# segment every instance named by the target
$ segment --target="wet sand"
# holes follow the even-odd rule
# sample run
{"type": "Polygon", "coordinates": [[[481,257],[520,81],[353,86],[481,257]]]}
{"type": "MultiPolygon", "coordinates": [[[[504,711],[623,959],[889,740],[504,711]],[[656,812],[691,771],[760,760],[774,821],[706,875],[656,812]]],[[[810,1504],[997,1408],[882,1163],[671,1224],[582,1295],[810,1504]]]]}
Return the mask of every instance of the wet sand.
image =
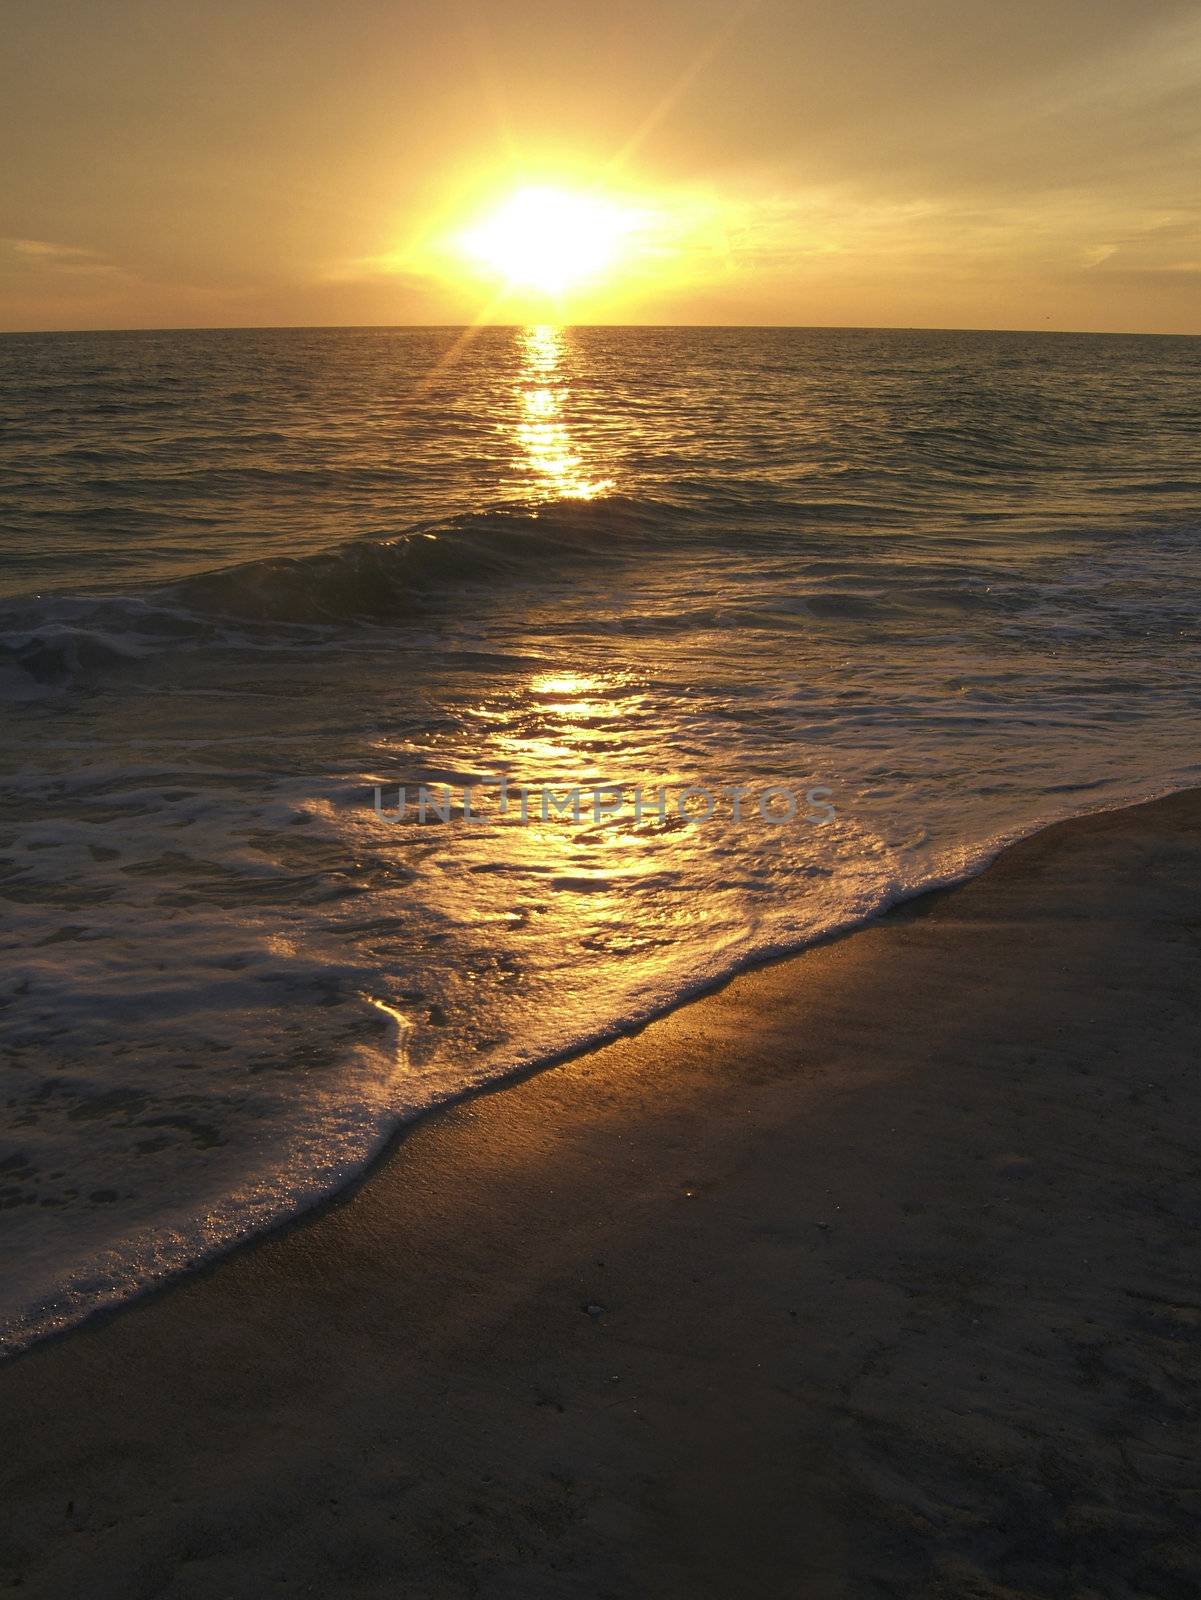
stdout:
{"type": "Polygon", "coordinates": [[[1201,1593],[1197,1399],[1201,1349],[1201,797],[1197,792],[1048,829],[960,889],[928,896],[849,937],[752,974],[615,1044],[426,1120],[348,1201],[190,1281],[0,1367],[0,1586],[20,1595],[109,1600],[298,1596],[595,1600],[880,1596],[1174,1598],[1201,1593]]]}

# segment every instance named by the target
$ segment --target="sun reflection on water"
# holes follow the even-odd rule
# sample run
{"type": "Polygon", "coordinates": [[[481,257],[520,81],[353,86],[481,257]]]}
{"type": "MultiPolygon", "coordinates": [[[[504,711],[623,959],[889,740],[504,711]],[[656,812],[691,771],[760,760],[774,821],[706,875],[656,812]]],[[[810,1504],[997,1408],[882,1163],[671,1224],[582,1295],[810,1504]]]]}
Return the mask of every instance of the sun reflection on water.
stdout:
{"type": "Polygon", "coordinates": [[[518,385],[518,418],[514,432],[520,452],[518,464],[540,498],[595,499],[612,488],[612,479],[592,476],[572,438],[565,419],[565,402],[568,390],[564,368],[566,345],[563,329],[550,325],[534,325],[521,331],[521,369],[518,385]]]}

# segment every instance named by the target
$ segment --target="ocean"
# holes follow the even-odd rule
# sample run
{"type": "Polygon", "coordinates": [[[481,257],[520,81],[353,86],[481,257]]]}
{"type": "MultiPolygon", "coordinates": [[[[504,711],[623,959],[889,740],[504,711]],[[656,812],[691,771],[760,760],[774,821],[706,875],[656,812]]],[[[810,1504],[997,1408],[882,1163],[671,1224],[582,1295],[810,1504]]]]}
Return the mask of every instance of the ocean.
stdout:
{"type": "Polygon", "coordinates": [[[515,330],[359,329],[13,335],[0,338],[0,697],[3,701],[0,1232],[0,1333],[10,1350],[122,1300],[296,1214],[353,1180],[404,1121],[468,1091],[632,1027],[746,964],[862,922],[904,897],[977,871],[1007,842],[1060,818],[1198,783],[1201,587],[1201,339],[1056,334],[536,327],[515,330]]]}

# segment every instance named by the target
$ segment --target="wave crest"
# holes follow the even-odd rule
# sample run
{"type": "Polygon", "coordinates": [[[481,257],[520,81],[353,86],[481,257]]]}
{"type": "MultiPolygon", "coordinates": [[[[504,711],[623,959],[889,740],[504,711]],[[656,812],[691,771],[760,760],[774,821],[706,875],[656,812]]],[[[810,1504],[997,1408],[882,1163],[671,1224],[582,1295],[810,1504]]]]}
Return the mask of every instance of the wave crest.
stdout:
{"type": "Polygon", "coordinates": [[[448,589],[554,575],[582,561],[591,564],[632,552],[653,523],[655,507],[646,501],[609,500],[594,502],[559,502],[542,508],[501,509],[464,516],[436,527],[415,529],[387,540],[356,540],[335,548],[295,557],[267,557],[184,579],[169,587],[174,600],[191,611],[248,621],[316,624],[399,619],[414,612],[448,589]]]}
{"type": "Polygon", "coordinates": [[[465,587],[491,587],[501,583],[569,581],[573,569],[637,555],[667,524],[666,508],[650,501],[615,498],[483,511],[380,539],[359,539],[301,555],[258,558],[186,577],[136,595],[61,595],[6,602],[0,610],[0,665],[10,670],[0,698],[24,698],[21,683],[59,690],[156,655],[180,643],[248,637],[260,629],[401,622],[465,587]]]}

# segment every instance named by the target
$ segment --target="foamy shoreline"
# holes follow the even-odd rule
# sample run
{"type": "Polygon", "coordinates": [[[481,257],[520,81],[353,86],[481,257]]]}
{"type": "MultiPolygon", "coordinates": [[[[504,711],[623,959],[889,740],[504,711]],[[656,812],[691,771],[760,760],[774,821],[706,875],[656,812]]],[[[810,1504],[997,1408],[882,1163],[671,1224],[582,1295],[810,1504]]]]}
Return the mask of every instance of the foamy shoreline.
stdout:
{"type": "MultiPolygon", "coordinates": [[[[383,1103],[365,1102],[331,1152],[327,1129],[299,1135],[288,1168],[296,1173],[291,1194],[275,1195],[269,1190],[250,1208],[240,1197],[217,1201],[196,1216],[180,1215],[104,1248],[47,1284],[41,1296],[0,1323],[0,1365],[44,1341],[65,1336],[94,1318],[109,1315],[261,1241],[300,1225],[370,1180],[395,1145],[426,1119],[479,1094],[486,1094],[599,1049],[690,1004],[757,967],[797,957],[825,942],[854,934],[895,909],[970,881],[1011,849],[1053,827],[1137,805],[1181,791],[1169,787],[1157,793],[1042,822],[1009,838],[982,845],[953,870],[914,887],[901,887],[878,905],[794,943],[759,946],[729,965],[720,965],[674,987],[669,996],[571,1039],[560,1048],[510,1066],[402,1113],[389,1114],[383,1103]]],[[[364,994],[363,1002],[379,1011],[389,1024],[388,1040],[379,1048],[398,1055],[396,1081],[402,1085],[412,1021],[377,997],[364,994]]]]}

